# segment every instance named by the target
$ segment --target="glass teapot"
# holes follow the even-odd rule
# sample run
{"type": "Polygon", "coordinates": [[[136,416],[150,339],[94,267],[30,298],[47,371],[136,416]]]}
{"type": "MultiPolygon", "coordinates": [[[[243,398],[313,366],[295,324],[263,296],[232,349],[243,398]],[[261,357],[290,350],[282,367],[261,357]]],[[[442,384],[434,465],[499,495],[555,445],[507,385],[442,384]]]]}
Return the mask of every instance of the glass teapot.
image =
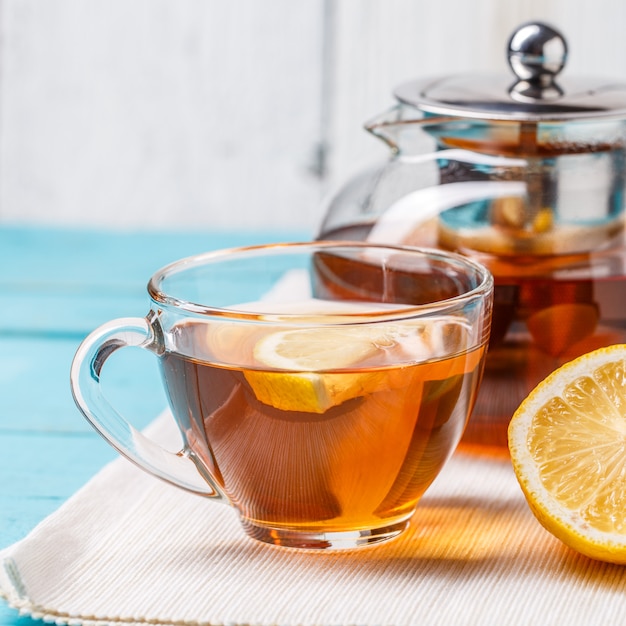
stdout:
{"type": "Polygon", "coordinates": [[[513,412],[534,386],[565,361],[603,345],[626,342],[626,249],[624,237],[624,209],[626,185],[626,84],[599,79],[566,79],[558,76],[567,61],[567,44],[561,33],[547,24],[536,22],[521,25],[508,42],[508,60],[515,76],[463,75],[412,81],[396,88],[397,106],[365,125],[367,130],[390,146],[392,156],[383,166],[357,175],[329,200],[319,239],[357,239],[452,249],[483,262],[495,276],[495,295],[492,333],[483,384],[463,442],[467,445],[506,447],[506,431],[513,412]]]}

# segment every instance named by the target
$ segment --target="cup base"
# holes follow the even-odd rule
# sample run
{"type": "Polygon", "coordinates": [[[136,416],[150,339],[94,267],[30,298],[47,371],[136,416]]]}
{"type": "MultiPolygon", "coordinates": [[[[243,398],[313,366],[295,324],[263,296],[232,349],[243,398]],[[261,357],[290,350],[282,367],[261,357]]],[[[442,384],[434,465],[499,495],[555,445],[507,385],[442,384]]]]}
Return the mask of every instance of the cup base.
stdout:
{"type": "Polygon", "coordinates": [[[350,549],[373,545],[389,541],[397,537],[408,527],[410,518],[376,528],[350,531],[326,532],[309,532],[301,530],[292,530],[281,528],[262,526],[242,518],[242,524],[245,531],[250,537],[262,542],[278,546],[310,550],[337,550],[350,549]]]}

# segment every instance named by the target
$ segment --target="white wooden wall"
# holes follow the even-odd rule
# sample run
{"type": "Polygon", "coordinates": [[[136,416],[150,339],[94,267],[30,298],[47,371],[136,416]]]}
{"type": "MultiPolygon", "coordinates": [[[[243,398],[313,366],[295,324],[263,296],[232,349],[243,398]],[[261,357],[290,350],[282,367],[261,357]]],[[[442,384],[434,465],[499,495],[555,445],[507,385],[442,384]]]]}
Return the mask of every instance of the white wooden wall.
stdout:
{"type": "Polygon", "coordinates": [[[386,157],[385,148],[362,130],[363,122],[392,105],[391,89],[399,82],[424,75],[476,70],[506,72],[505,43],[514,27],[527,19],[544,19],[562,29],[571,48],[567,72],[626,77],[626,2],[619,0],[289,0],[0,0],[0,221],[123,228],[306,228],[314,232],[321,219],[321,198],[362,166],[386,157]]]}

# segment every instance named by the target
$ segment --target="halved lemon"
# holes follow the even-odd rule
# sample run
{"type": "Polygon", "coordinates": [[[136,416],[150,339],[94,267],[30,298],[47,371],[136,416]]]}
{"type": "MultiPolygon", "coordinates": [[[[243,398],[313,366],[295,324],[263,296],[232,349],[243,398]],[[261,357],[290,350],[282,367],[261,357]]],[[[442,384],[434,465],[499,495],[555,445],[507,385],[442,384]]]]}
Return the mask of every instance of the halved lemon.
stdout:
{"type": "Polygon", "coordinates": [[[531,509],[541,524],[556,537],[575,550],[592,558],[615,563],[626,563],[626,345],[621,344],[600,349],[580,357],[564,365],[541,382],[522,403],[510,422],[508,437],[513,468],[531,509]]]}
{"type": "MultiPolygon", "coordinates": [[[[380,370],[335,372],[330,370],[350,369],[387,351],[403,344],[410,343],[412,356],[419,354],[417,346],[420,342],[420,325],[404,326],[329,328],[294,329],[274,332],[265,336],[258,341],[254,349],[254,357],[260,363],[275,371],[247,370],[245,376],[259,401],[282,410],[321,413],[348,400],[402,383],[401,376],[380,370]]],[[[426,354],[426,345],[421,341],[421,355],[426,354]]],[[[379,364],[384,364],[385,359],[381,358],[379,364]]]]}

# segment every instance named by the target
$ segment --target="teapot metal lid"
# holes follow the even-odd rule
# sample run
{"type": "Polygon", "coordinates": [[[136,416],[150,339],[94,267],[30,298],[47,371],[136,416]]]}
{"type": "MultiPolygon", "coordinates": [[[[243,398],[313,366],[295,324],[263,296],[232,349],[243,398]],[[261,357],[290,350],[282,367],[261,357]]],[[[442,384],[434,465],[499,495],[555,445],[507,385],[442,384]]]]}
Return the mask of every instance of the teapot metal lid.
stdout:
{"type": "Polygon", "coordinates": [[[399,101],[430,114],[488,120],[535,121],[572,121],[580,119],[615,118],[626,118],[626,83],[609,81],[598,78],[580,79],[557,78],[567,60],[568,48],[564,37],[553,27],[541,22],[530,22],[520,26],[511,36],[508,43],[508,62],[515,75],[513,81],[510,76],[474,75],[468,74],[419,80],[400,85],[393,93],[399,101]]]}

